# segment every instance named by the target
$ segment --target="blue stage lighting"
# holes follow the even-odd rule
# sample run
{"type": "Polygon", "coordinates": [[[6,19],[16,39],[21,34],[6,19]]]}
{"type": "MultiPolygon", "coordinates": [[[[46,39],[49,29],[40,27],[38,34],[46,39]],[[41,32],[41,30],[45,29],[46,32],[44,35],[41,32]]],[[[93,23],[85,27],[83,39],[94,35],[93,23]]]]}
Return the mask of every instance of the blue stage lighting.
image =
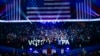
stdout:
{"type": "Polygon", "coordinates": [[[65,49],[69,50],[71,48],[68,47],[65,49]]]}
{"type": "Polygon", "coordinates": [[[70,47],[67,47],[65,51],[68,52],[70,52],[70,47]]]}
{"type": "Polygon", "coordinates": [[[28,49],[31,51],[34,49],[30,48],[28,49]]]}

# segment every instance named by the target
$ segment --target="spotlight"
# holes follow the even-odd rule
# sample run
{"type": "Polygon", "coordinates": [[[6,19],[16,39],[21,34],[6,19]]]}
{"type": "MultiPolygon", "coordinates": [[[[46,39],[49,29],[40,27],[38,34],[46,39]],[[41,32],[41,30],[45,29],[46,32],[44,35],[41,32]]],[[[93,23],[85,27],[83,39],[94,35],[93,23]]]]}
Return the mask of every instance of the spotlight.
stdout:
{"type": "Polygon", "coordinates": [[[71,48],[68,47],[65,49],[69,50],[71,48]]]}
{"type": "Polygon", "coordinates": [[[31,51],[34,49],[30,48],[28,49],[31,51]]]}
{"type": "Polygon", "coordinates": [[[68,52],[70,52],[70,48],[68,46],[65,51],[68,52]]]}

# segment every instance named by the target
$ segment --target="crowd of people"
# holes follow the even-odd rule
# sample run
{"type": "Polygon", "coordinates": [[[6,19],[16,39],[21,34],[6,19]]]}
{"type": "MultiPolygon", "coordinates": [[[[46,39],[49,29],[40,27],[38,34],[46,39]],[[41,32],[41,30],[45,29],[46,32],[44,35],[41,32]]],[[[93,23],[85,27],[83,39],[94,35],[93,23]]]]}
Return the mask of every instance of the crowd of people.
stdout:
{"type": "Polygon", "coordinates": [[[73,24],[75,23],[69,24],[69,26],[67,26],[62,23],[62,26],[59,26],[63,28],[60,28],[53,26],[55,25],[42,26],[38,26],[38,23],[37,25],[33,24],[29,24],[25,23],[27,24],[7,24],[9,25],[5,24],[4,25],[2,24],[1,23],[0,34],[1,32],[0,37],[3,38],[10,40],[14,40],[18,39],[16,40],[27,41],[29,39],[35,39],[33,40],[38,39],[43,40],[43,39],[47,40],[48,39],[52,41],[56,40],[54,41],[61,40],[70,40],[71,43],[80,41],[83,42],[87,42],[93,37],[94,31],[98,33],[100,33],[100,27],[95,25],[95,24],[82,23],[78,24],[79,23],[75,24],[77,23],[73,24]]]}
{"type": "Polygon", "coordinates": [[[77,24],[71,24],[70,26],[66,26],[66,28],[61,29],[53,26],[43,27],[45,26],[36,27],[36,26],[24,24],[20,25],[10,24],[12,25],[1,26],[1,37],[3,37],[3,36],[8,39],[23,39],[24,37],[25,40],[30,39],[46,39],[55,40],[53,39],[57,40],[61,39],[60,40],[62,39],[63,40],[71,40],[71,42],[73,42],[79,40],[83,41],[84,42],[90,40],[90,38],[93,36],[91,35],[93,30],[91,28],[94,26],[92,25],[91,25],[87,26],[89,25],[85,26],[80,26],[77,24]],[[3,27],[3,31],[2,29],[3,27]]]}
{"type": "MultiPolygon", "coordinates": [[[[21,49],[27,48],[28,39],[29,40],[38,40],[36,39],[43,40],[49,40],[53,42],[53,43],[57,43],[54,41],[63,40],[69,40],[71,44],[69,44],[75,48],[77,45],[78,47],[76,48],[83,47],[81,46],[85,47],[83,45],[95,44],[99,44],[100,43],[99,40],[100,34],[99,36],[100,32],[100,26],[98,24],[100,23],[61,23],[60,25],[56,24],[57,25],[53,24],[44,24],[40,23],[41,25],[41,26],[37,23],[30,24],[28,23],[23,23],[15,24],[17,23],[11,24],[13,23],[5,24],[7,23],[4,23],[0,24],[0,41],[1,39],[0,44],[2,46],[7,46],[17,48],[23,48],[21,49]]],[[[25,55],[28,56],[26,55],[28,54],[24,53],[21,55],[25,55]]],[[[9,56],[8,52],[7,54],[4,55],[8,56],[7,55],[9,56]]]]}

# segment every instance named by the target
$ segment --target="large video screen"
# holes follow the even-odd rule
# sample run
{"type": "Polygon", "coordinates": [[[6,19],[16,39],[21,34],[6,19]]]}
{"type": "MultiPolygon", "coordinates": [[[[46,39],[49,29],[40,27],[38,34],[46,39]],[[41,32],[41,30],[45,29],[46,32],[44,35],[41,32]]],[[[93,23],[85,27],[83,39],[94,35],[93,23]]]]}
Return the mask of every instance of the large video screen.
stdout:
{"type": "Polygon", "coordinates": [[[26,21],[40,22],[41,20],[44,21],[46,20],[47,22],[47,20],[52,21],[95,21],[93,20],[97,21],[100,20],[99,17],[100,19],[100,5],[98,1],[100,0],[73,0],[75,1],[71,0],[0,0],[0,20],[5,22],[5,21],[9,22],[12,21],[10,22],[14,21],[17,22],[15,21],[20,21],[20,23],[22,19],[24,21],[28,22],[26,21]]]}

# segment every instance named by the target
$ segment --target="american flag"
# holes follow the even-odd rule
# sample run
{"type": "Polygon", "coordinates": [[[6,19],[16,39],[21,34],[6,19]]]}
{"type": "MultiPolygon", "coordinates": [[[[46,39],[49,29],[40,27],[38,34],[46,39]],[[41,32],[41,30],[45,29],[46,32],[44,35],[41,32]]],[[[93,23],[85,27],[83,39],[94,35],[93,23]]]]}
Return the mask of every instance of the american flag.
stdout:
{"type": "Polygon", "coordinates": [[[66,19],[70,19],[71,18],[70,11],[70,2],[67,0],[33,0],[29,2],[27,8],[27,18],[31,20],[32,19],[36,20],[39,19],[47,19],[45,20],[52,19],[63,19],[61,20],[66,19]]]}

